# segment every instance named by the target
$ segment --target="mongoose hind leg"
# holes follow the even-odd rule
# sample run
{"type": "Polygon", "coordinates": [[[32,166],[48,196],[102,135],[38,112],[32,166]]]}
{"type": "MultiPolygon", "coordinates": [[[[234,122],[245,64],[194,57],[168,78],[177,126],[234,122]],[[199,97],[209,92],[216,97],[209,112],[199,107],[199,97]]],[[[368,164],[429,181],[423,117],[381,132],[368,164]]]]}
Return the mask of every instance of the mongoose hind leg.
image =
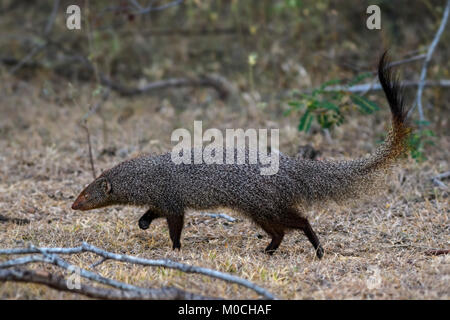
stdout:
{"type": "Polygon", "coordinates": [[[299,228],[302,229],[306,236],[313,246],[316,252],[316,256],[320,259],[323,257],[324,251],[316,234],[312,228],[309,222],[306,218],[300,218],[300,224],[299,228]]]}
{"type": "Polygon", "coordinates": [[[261,227],[272,237],[272,241],[270,243],[265,249],[264,252],[270,255],[274,255],[273,254],[282,242],[284,235],[284,231],[282,227],[276,226],[262,225],[261,227]]]}
{"type": "Polygon", "coordinates": [[[180,239],[184,221],[184,219],[183,215],[172,215],[167,217],[167,219],[169,230],[169,234],[173,244],[172,248],[175,250],[176,249],[180,249],[181,247],[180,239]]]}
{"type": "Polygon", "coordinates": [[[150,209],[145,212],[145,213],[139,220],[138,224],[141,229],[144,230],[148,229],[152,221],[157,218],[161,218],[163,216],[158,213],[157,212],[150,209]]]}

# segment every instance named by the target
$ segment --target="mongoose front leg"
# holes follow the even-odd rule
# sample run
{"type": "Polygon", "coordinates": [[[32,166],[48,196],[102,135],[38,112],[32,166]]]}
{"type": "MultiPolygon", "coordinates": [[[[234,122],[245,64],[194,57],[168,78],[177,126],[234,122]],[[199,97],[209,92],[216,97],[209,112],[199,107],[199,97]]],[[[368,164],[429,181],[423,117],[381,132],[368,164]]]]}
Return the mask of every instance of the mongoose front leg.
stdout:
{"type": "Polygon", "coordinates": [[[152,221],[157,218],[161,218],[162,216],[158,213],[150,209],[139,219],[138,225],[139,224],[140,229],[144,230],[148,229],[152,221]]]}
{"type": "Polygon", "coordinates": [[[272,234],[272,240],[270,244],[266,247],[265,252],[266,253],[270,255],[274,255],[273,254],[282,242],[284,236],[284,232],[280,233],[278,233],[272,234]]]}
{"type": "Polygon", "coordinates": [[[324,251],[317,236],[311,226],[309,222],[306,218],[302,218],[302,224],[301,228],[313,246],[316,252],[316,256],[320,259],[323,257],[324,251]]]}
{"type": "Polygon", "coordinates": [[[169,234],[173,244],[173,249],[180,249],[181,247],[180,239],[184,221],[183,216],[173,215],[168,217],[167,216],[167,220],[169,229],[169,234]]]}
{"type": "Polygon", "coordinates": [[[265,225],[260,226],[272,237],[272,241],[271,242],[265,249],[265,253],[271,255],[274,253],[281,243],[283,239],[284,235],[284,230],[281,228],[277,228],[273,226],[265,225]]]}

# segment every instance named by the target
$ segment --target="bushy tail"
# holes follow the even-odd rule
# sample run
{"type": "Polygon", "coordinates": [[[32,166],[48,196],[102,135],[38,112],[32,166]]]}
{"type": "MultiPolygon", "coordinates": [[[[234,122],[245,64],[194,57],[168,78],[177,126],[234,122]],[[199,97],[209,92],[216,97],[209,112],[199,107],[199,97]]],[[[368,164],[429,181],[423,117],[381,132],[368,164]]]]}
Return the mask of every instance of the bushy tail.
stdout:
{"type": "Polygon", "coordinates": [[[367,168],[371,168],[375,169],[379,167],[384,167],[390,165],[407,152],[407,139],[411,129],[408,125],[406,120],[408,112],[404,104],[403,89],[400,87],[398,78],[390,69],[388,65],[389,61],[386,51],[380,59],[378,67],[378,74],[379,80],[389,104],[392,118],[392,127],[384,143],[367,161],[367,168]]]}
{"type": "Polygon", "coordinates": [[[392,118],[392,127],[385,141],[374,153],[367,157],[348,161],[300,161],[299,166],[300,190],[304,199],[311,203],[316,203],[325,200],[333,200],[340,202],[359,197],[363,195],[370,194],[377,189],[377,182],[381,181],[387,172],[398,159],[407,152],[407,138],[410,132],[410,128],[407,124],[406,120],[408,112],[404,105],[403,91],[396,76],[389,68],[387,54],[383,53],[378,66],[378,77],[390,107],[392,118]]]}

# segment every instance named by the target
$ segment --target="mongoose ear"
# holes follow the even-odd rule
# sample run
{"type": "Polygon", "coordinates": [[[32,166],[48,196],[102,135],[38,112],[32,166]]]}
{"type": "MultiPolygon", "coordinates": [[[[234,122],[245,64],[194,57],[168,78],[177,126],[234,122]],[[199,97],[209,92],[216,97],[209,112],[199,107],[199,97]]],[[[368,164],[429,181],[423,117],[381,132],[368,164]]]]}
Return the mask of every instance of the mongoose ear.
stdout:
{"type": "Polygon", "coordinates": [[[102,182],[102,187],[105,193],[108,194],[111,192],[111,186],[110,182],[106,179],[105,178],[102,182]]]}

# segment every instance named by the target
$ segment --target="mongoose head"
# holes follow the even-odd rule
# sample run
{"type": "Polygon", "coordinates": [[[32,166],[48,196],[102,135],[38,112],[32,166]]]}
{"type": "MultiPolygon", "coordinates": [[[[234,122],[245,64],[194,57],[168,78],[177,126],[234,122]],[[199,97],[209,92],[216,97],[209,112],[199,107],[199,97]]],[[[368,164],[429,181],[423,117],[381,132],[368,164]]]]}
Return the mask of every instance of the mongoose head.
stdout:
{"type": "Polygon", "coordinates": [[[87,186],[79,195],[75,201],[72,205],[72,209],[77,210],[89,210],[104,207],[112,204],[113,201],[111,184],[107,177],[103,176],[100,176],[87,186]]]}

